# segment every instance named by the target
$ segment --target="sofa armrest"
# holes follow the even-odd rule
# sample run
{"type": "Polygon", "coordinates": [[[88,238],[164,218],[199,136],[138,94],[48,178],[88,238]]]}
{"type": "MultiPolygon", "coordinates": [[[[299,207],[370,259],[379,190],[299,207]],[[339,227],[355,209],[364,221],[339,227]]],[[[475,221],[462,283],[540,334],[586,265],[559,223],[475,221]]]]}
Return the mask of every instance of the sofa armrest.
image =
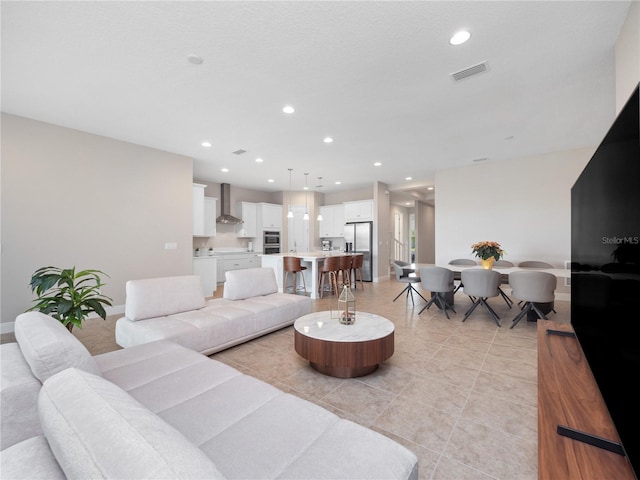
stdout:
{"type": "Polygon", "coordinates": [[[121,388],[102,378],[71,367],[50,378],[44,383],[39,395],[38,408],[41,421],[49,445],[62,469],[68,478],[149,478],[212,479],[223,477],[212,461],[180,432],[143,406],[121,388]]]}
{"type": "Polygon", "coordinates": [[[163,277],[147,279],[131,280],[126,283],[125,315],[129,320],[134,321],[163,316],[199,309],[205,307],[205,300],[200,277],[196,275],[186,275],[182,276],[163,277]]]}

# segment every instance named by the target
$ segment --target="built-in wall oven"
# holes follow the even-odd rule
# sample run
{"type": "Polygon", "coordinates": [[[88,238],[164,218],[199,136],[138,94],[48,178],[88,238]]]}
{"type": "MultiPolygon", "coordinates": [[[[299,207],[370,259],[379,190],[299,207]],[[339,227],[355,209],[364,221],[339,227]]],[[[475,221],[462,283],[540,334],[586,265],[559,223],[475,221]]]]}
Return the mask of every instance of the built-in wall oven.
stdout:
{"type": "Polygon", "coordinates": [[[263,254],[271,254],[280,253],[280,231],[263,231],[263,254]]]}

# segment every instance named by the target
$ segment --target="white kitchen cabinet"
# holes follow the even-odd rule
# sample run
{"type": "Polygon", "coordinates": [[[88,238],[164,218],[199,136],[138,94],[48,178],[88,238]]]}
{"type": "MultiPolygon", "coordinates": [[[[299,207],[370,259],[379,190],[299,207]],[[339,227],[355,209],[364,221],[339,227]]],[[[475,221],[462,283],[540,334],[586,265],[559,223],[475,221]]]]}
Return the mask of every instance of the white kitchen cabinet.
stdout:
{"type": "Polygon", "coordinates": [[[211,197],[204,197],[204,236],[209,237],[216,236],[216,230],[217,198],[211,197]]]}
{"type": "Polygon", "coordinates": [[[249,267],[247,268],[260,268],[261,266],[261,255],[257,255],[253,254],[255,255],[249,255],[249,267]]]}
{"type": "Polygon", "coordinates": [[[193,224],[192,235],[198,237],[210,237],[216,235],[216,220],[217,198],[204,196],[206,185],[194,183],[192,187],[193,199],[192,198],[193,218],[193,224]]]}
{"type": "Polygon", "coordinates": [[[259,254],[248,252],[240,252],[236,253],[226,253],[220,254],[215,257],[218,263],[217,281],[221,283],[226,281],[226,272],[228,271],[251,268],[257,268],[261,267],[261,257],[259,254]]]}
{"type": "Polygon", "coordinates": [[[237,235],[238,238],[255,238],[257,235],[257,206],[255,203],[245,202],[236,202],[236,216],[242,219],[245,223],[238,224],[237,235]]]}
{"type": "Polygon", "coordinates": [[[218,278],[217,273],[217,258],[212,256],[210,257],[193,257],[193,274],[201,276],[200,277],[205,297],[209,297],[213,296],[217,288],[217,282],[218,278]]]}
{"type": "Polygon", "coordinates": [[[345,213],[345,222],[373,221],[373,200],[363,200],[365,201],[346,202],[344,203],[345,213]]]}
{"type": "Polygon", "coordinates": [[[224,265],[224,261],[223,256],[217,256],[216,258],[215,256],[217,263],[217,282],[220,283],[224,283],[226,279],[225,274],[224,265]]]}
{"type": "Polygon", "coordinates": [[[282,205],[263,203],[258,203],[257,206],[258,227],[263,230],[276,230],[280,231],[282,228],[282,205]]]}
{"type": "Polygon", "coordinates": [[[193,236],[203,236],[205,231],[204,218],[205,220],[205,207],[204,194],[206,185],[202,184],[196,184],[194,183],[192,187],[192,204],[193,226],[192,232],[193,236]]]}
{"type": "Polygon", "coordinates": [[[344,237],[345,211],[344,205],[328,205],[320,207],[320,213],[322,214],[323,220],[319,222],[320,234],[320,238],[340,238],[344,237]]]}
{"type": "Polygon", "coordinates": [[[223,261],[225,273],[228,271],[249,268],[249,258],[247,254],[243,254],[224,255],[223,261]]]}

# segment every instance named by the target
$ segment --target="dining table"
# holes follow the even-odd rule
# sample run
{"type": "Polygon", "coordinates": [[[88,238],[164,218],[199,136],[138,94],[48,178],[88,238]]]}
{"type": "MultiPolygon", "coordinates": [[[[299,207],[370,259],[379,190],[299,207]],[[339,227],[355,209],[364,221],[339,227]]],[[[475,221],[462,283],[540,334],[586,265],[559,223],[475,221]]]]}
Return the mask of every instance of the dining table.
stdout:
{"type": "MultiPolygon", "coordinates": [[[[511,273],[518,271],[537,271],[550,273],[559,278],[571,278],[571,270],[564,268],[528,268],[513,266],[515,267],[509,267],[493,266],[492,269],[504,275],[508,275],[511,273]]],[[[421,267],[428,266],[438,266],[449,269],[454,272],[459,273],[467,269],[482,268],[480,265],[459,265],[423,263],[412,263],[404,269],[409,267],[418,273],[421,267]]]]}
{"type": "MultiPolygon", "coordinates": [[[[507,276],[511,273],[519,271],[536,271],[550,273],[559,279],[571,278],[571,270],[564,268],[527,268],[514,266],[510,267],[494,266],[491,269],[503,275],[507,276]]],[[[415,274],[419,276],[420,267],[435,266],[439,266],[450,270],[456,273],[460,273],[465,270],[472,269],[481,269],[481,265],[461,265],[422,263],[412,263],[403,268],[408,270],[412,270],[415,274]]],[[[542,304],[537,304],[540,310],[546,314],[553,310],[553,302],[542,304]]],[[[452,292],[446,296],[447,301],[450,305],[454,305],[454,296],[452,292]]],[[[535,314],[530,312],[527,316],[527,321],[536,321],[535,314]]]]}

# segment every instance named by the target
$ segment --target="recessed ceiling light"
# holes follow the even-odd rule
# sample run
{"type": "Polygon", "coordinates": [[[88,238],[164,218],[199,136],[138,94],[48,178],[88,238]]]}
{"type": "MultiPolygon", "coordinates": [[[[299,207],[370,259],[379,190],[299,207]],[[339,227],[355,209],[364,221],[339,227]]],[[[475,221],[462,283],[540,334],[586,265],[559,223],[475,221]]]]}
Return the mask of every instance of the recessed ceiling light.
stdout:
{"type": "Polygon", "coordinates": [[[411,205],[411,202],[405,202],[405,205],[411,205]]]}
{"type": "Polygon", "coordinates": [[[405,177],[405,180],[410,181],[408,180],[412,180],[412,177],[408,176],[410,177],[405,177]]]}
{"type": "Polygon", "coordinates": [[[430,186],[432,187],[428,187],[427,190],[432,191],[434,190],[434,187],[430,186]]]}
{"type": "Polygon", "coordinates": [[[263,159],[261,158],[257,158],[256,157],[255,162],[260,163],[264,162],[263,161],[263,159]]]}
{"type": "Polygon", "coordinates": [[[285,106],[284,106],[282,110],[284,113],[291,114],[295,112],[295,108],[293,106],[287,105],[285,106]]]}
{"type": "Polygon", "coordinates": [[[202,64],[203,62],[202,56],[201,58],[200,56],[193,54],[189,54],[187,57],[188,61],[193,64],[198,65],[202,64]]]}
{"type": "Polygon", "coordinates": [[[326,137],[323,139],[324,143],[331,143],[333,142],[333,138],[329,137],[326,137]]]}
{"type": "Polygon", "coordinates": [[[335,184],[337,185],[339,185],[343,182],[339,181],[336,181],[335,184]]]}
{"type": "Polygon", "coordinates": [[[229,169],[225,167],[220,169],[222,170],[221,171],[226,173],[227,171],[228,173],[229,169]]]}
{"type": "Polygon", "coordinates": [[[466,42],[470,38],[471,34],[467,31],[461,31],[457,32],[450,38],[449,43],[452,45],[459,45],[466,42]]]}
{"type": "Polygon", "coordinates": [[[382,163],[380,162],[376,162],[375,161],[374,166],[378,167],[382,165],[382,163]]]}
{"type": "Polygon", "coordinates": [[[268,182],[270,183],[274,183],[275,180],[270,178],[269,180],[268,178],[268,182]]]}
{"type": "Polygon", "coordinates": [[[204,141],[200,144],[204,147],[208,147],[207,148],[212,146],[212,144],[211,143],[207,141],[204,141]]]}

